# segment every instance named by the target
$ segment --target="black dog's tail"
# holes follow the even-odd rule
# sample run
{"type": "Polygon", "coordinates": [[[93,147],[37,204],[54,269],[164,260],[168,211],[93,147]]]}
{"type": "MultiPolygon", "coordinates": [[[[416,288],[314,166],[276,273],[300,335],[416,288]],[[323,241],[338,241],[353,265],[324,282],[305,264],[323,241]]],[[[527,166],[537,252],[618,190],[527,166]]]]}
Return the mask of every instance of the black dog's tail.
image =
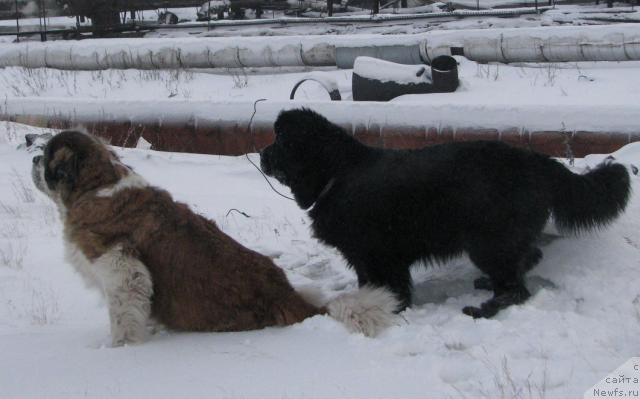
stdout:
{"type": "Polygon", "coordinates": [[[580,232],[604,226],[611,222],[623,212],[627,204],[631,192],[629,175],[624,165],[612,163],[608,161],[581,175],[575,174],[559,163],[555,162],[553,169],[554,181],[552,211],[557,227],[564,231],[580,232]]]}

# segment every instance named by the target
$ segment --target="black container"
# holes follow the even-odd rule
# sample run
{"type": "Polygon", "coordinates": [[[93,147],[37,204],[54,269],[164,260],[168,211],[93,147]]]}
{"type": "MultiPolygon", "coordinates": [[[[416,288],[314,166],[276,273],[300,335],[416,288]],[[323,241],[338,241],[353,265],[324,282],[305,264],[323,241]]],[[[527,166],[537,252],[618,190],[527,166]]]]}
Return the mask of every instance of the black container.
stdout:
{"type": "Polygon", "coordinates": [[[442,55],[444,56],[439,56],[434,59],[431,64],[431,76],[433,84],[433,92],[453,92],[459,87],[459,82],[457,64],[456,60],[450,56],[442,55]]]}
{"type": "Polygon", "coordinates": [[[356,60],[352,78],[352,93],[354,101],[388,101],[399,96],[409,94],[424,94],[431,93],[452,92],[456,90],[459,84],[457,63],[452,56],[439,56],[433,60],[431,66],[421,66],[396,64],[386,61],[368,59],[366,63],[356,60]],[[375,68],[375,62],[379,64],[379,68],[375,68]]]}

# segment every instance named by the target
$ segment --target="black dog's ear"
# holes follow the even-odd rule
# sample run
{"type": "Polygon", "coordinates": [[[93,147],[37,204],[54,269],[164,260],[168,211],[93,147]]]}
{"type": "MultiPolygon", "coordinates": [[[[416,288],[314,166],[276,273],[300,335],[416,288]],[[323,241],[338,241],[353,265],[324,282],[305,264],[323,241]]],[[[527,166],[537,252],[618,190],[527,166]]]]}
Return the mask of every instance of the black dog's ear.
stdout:
{"type": "Polygon", "coordinates": [[[281,111],[274,124],[274,129],[276,136],[280,134],[306,134],[311,132],[319,126],[326,126],[329,122],[323,116],[308,108],[298,108],[289,110],[281,111]]]}

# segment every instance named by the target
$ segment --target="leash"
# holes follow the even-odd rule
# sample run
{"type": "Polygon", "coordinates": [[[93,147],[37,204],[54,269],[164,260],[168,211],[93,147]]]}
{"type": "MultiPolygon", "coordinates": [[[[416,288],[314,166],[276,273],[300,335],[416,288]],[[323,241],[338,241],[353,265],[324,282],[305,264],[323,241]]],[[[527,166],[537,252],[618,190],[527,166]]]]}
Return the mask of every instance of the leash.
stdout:
{"type": "MultiPolygon", "coordinates": [[[[292,198],[279,192],[272,184],[264,173],[260,168],[260,167],[253,162],[248,155],[248,153],[244,153],[246,158],[258,171],[263,177],[272,190],[280,196],[290,200],[295,201],[294,198],[292,198]]],[[[257,113],[257,104],[268,99],[263,98],[255,101],[254,104],[254,109],[247,128],[249,132],[253,132],[251,130],[252,123],[256,113],[257,113]]],[[[253,133],[251,133],[251,137],[253,149],[256,150],[255,139],[253,133]]]]}

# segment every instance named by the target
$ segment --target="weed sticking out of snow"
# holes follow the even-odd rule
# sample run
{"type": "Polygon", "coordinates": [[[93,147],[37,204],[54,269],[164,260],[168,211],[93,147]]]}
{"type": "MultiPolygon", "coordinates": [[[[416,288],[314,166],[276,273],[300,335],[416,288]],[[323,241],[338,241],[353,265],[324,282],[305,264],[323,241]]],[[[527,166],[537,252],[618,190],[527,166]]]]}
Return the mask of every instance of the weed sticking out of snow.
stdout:
{"type": "Polygon", "coordinates": [[[554,86],[555,84],[558,72],[558,68],[552,63],[548,63],[547,67],[544,69],[545,73],[545,77],[546,79],[544,83],[545,86],[554,86]]]}
{"type": "Polygon", "coordinates": [[[10,268],[14,269],[19,270],[23,269],[24,257],[28,249],[25,241],[22,239],[17,241],[11,240],[5,243],[0,243],[0,265],[10,268]]]}
{"type": "MultiPolygon", "coordinates": [[[[1,124],[0,130],[0,144],[16,143],[19,139],[19,135],[16,129],[16,124],[6,121],[1,124]]],[[[0,108],[0,113],[2,110],[0,106],[0,108]]]]}
{"type": "Polygon", "coordinates": [[[481,383],[476,386],[472,394],[470,394],[459,388],[454,384],[453,386],[459,395],[459,399],[547,399],[548,370],[545,362],[543,369],[539,373],[532,371],[526,374],[524,378],[515,377],[516,372],[512,368],[507,357],[503,357],[499,362],[490,361],[488,354],[479,360],[491,375],[490,384],[481,383]]]}
{"type": "Polygon", "coordinates": [[[11,185],[15,196],[19,203],[31,203],[35,202],[34,190],[33,185],[30,181],[28,184],[25,180],[18,172],[15,168],[11,168],[11,185]]]}
{"type": "Polygon", "coordinates": [[[35,278],[24,282],[24,289],[27,294],[27,303],[26,312],[32,324],[41,326],[55,323],[60,318],[60,310],[57,296],[54,290],[40,279],[35,278]]]}
{"type": "Polygon", "coordinates": [[[233,81],[233,89],[243,89],[248,87],[249,81],[249,77],[245,68],[227,68],[227,72],[231,77],[233,81]]]}
{"type": "Polygon", "coordinates": [[[478,63],[476,67],[476,72],[475,77],[482,79],[486,79],[488,80],[495,81],[499,80],[500,74],[500,64],[494,63],[482,64],[478,63]]]}
{"type": "Polygon", "coordinates": [[[47,93],[62,97],[73,97],[85,95],[88,91],[90,97],[108,97],[111,92],[143,91],[150,84],[155,86],[157,90],[164,93],[163,97],[170,98],[180,95],[184,98],[190,98],[190,86],[194,78],[194,72],[184,69],[162,70],[108,70],[86,71],[62,70],[43,68],[16,68],[5,68],[0,75],[0,84],[12,97],[20,97],[41,96],[47,93]]]}

